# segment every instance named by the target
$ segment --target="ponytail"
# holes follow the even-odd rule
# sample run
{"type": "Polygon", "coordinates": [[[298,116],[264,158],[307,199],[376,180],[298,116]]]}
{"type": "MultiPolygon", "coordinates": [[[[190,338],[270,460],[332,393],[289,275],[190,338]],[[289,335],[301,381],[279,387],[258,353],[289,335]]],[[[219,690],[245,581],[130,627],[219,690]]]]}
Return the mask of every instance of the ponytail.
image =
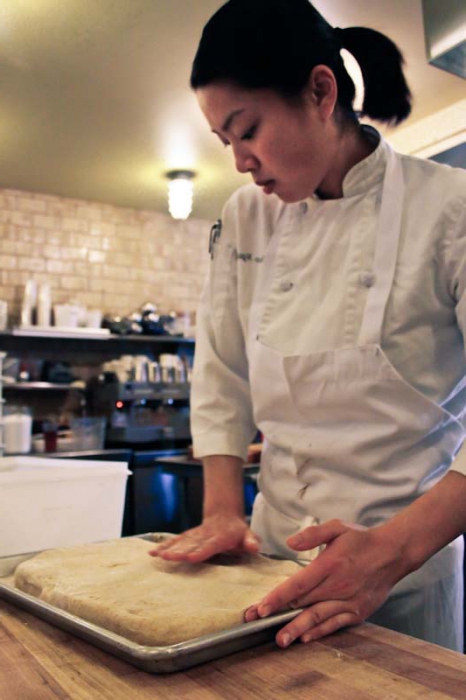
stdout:
{"type": "Polygon", "coordinates": [[[394,43],[382,33],[365,27],[352,27],[344,29],[335,28],[335,33],[342,47],[349,51],[357,61],[361,70],[365,87],[362,116],[367,116],[379,121],[397,124],[407,118],[411,111],[411,93],[405,79],[402,68],[404,61],[402,54],[394,43]]]}

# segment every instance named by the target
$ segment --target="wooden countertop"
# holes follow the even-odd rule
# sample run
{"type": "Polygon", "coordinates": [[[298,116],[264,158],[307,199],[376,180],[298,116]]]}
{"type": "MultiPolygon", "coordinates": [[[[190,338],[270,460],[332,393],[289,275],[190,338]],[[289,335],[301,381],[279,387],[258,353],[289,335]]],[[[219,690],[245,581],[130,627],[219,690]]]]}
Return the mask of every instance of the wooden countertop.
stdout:
{"type": "Polygon", "coordinates": [[[339,632],[323,640],[307,645],[296,644],[283,651],[271,643],[173,674],[155,675],[143,672],[68,634],[0,600],[0,700],[155,700],[171,698],[188,698],[192,700],[282,700],[293,698],[322,700],[466,700],[466,656],[369,624],[339,632]]]}

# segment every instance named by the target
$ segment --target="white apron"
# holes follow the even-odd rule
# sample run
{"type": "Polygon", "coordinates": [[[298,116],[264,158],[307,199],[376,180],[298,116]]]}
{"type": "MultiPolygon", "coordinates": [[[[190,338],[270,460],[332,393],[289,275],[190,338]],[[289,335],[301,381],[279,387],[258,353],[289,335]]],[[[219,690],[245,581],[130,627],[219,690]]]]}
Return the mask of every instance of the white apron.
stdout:
{"type": "MultiPolygon", "coordinates": [[[[456,418],[408,384],[390,363],[381,347],[381,334],[385,310],[394,279],[400,233],[404,185],[400,158],[387,146],[387,162],[376,241],[373,272],[367,279],[369,290],[357,346],[299,356],[283,356],[260,340],[267,323],[267,301],[274,280],[274,261],[280,242],[279,230],[273,235],[267,251],[268,264],[251,308],[248,351],[255,420],[265,439],[259,481],[260,492],[254,504],[251,527],[262,539],[262,551],[294,557],[298,556],[284,544],[287,537],[306,526],[336,517],[371,527],[385,521],[431,487],[446,471],[464,438],[464,428],[456,418]]],[[[388,601],[370,620],[377,623],[459,651],[463,650],[463,595],[462,572],[463,540],[459,537],[415,572],[396,584],[388,601]]]]}

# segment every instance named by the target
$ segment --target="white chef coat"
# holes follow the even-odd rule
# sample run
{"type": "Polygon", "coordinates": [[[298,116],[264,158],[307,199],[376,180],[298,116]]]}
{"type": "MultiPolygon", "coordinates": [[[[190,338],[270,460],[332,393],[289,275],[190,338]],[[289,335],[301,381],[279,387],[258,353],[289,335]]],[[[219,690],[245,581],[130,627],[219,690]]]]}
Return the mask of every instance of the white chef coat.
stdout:
{"type": "MultiPolygon", "coordinates": [[[[274,195],[267,196],[254,184],[243,186],[230,198],[223,211],[221,233],[213,247],[213,259],[197,314],[195,362],[191,401],[193,443],[195,455],[226,454],[244,458],[257,426],[254,415],[254,400],[251,396],[246,342],[253,299],[260,294],[266,267],[274,263],[274,284],[268,300],[268,318],[262,326],[262,341],[284,355],[298,355],[355,345],[359,334],[366,300],[371,285],[375,238],[385,163],[382,141],[375,151],[349,171],[343,183],[343,198],[324,201],[315,196],[296,204],[285,204],[274,195]],[[266,260],[267,247],[274,231],[280,231],[282,241],[274,261],[266,260]]],[[[466,363],[463,337],[466,333],[466,171],[402,155],[405,191],[398,261],[382,331],[382,346],[388,358],[406,381],[431,400],[463,420],[466,408],[466,363]]],[[[466,456],[453,462],[452,468],[466,474],[466,456]]],[[[277,416],[284,409],[277,403],[277,416]]]]}
{"type": "MultiPolygon", "coordinates": [[[[323,202],[314,197],[293,207],[273,200],[271,205],[247,187],[227,213],[234,213],[213,249],[212,273],[201,308],[207,311],[201,324],[203,341],[196,359],[193,404],[193,431],[197,455],[205,442],[206,454],[236,454],[242,436],[247,446],[255,424],[266,436],[261,493],[254,508],[253,523],[268,550],[287,554],[283,539],[300,526],[337,516],[370,526],[383,521],[429,487],[447,470],[463,439],[464,357],[455,308],[461,283],[459,257],[454,251],[465,230],[445,230],[459,212],[458,202],[465,196],[465,175],[439,179],[436,165],[422,178],[424,162],[396,157],[382,141],[375,152],[346,175],[342,199],[323,202]],[[442,180],[443,208],[430,222],[412,217],[413,199],[419,186],[438,194],[442,180]],[[385,178],[383,212],[380,211],[383,178],[392,170],[398,177],[385,178]],[[426,373],[425,351],[432,360],[426,373]],[[350,422],[348,410],[361,416],[350,422]],[[405,364],[394,360],[398,349],[405,364]],[[450,353],[452,341],[456,341],[456,353],[450,353]],[[419,344],[419,331],[427,329],[419,344]],[[228,411],[216,413],[219,404],[228,411]],[[380,227],[389,235],[376,234],[380,227]],[[421,294],[415,283],[423,283],[421,294]],[[444,381],[436,381],[436,370],[444,381]]],[[[455,542],[395,589],[391,599],[419,609],[408,631],[458,649],[462,633],[460,626],[448,629],[459,599],[462,578],[458,573],[462,543],[455,542]],[[429,637],[433,614],[440,604],[445,608],[441,632],[429,637]],[[440,595],[447,585],[449,596],[440,595]]],[[[392,623],[396,616],[392,610],[387,616],[392,623]]]]}

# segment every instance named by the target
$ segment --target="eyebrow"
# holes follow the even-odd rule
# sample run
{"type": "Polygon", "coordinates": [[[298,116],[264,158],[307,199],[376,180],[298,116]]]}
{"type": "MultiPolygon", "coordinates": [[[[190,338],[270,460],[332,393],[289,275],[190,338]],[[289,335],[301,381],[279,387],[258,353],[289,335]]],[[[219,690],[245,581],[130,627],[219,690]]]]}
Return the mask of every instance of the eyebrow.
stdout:
{"type": "Polygon", "coordinates": [[[230,113],[226,119],[222,127],[222,130],[226,132],[228,131],[234,119],[240,114],[245,111],[243,107],[230,113]]]}

